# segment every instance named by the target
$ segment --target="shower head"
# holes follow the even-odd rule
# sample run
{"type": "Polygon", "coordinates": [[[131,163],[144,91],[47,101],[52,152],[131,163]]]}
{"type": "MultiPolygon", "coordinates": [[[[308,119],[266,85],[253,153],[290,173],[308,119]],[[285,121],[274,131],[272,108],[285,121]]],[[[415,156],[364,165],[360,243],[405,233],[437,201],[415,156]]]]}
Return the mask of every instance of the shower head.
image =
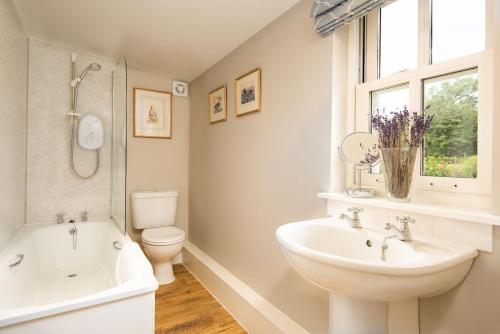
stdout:
{"type": "Polygon", "coordinates": [[[93,63],[89,65],[88,68],[92,71],[99,71],[101,69],[101,65],[97,63],[93,63]]]}
{"type": "Polygon", "coordinates": [[[78,81],[79,81],[83,80],[85,76],[86,76],[89,71],[97,71],[101,70],[101,65],[97,63],[91,63],[88,67],[84,69],[84,70],[80,76],[78,81]]]}

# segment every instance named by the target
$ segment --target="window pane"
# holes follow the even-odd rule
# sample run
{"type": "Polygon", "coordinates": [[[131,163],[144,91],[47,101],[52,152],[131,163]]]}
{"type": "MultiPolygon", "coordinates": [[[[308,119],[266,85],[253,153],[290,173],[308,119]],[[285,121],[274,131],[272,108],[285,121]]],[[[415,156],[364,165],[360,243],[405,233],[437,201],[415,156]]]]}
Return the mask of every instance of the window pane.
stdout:
{"type": "Polygon", "coordinates": [[[485,0],[432,0],[432,63],[435,63],[459,57],[484,50],[485,46],[485,0]]]}
{"type": "MultiPolygon", "coordinates": [[[[398,110],[402,110],[404,107],[409,105],[409,86],[408,83],[396,86],[380,90],[371,92],[371,116],[379,113],[383,115],[389,115],[390,112],[398,110]]],[[[371,169],[371,173],[381,173],[380,164],[371,169]]],[[[371,118],[369,121],[369,130],[373,133],[371,126],[371,118]]]]}
{"type": "Polygon", "coordinates": [[[382,114],[389,114],[391,111],[402,110],[404,106],[409,106],[409,85],[406,83],[404,84],[376,91],[371,91],[371,114],[374,115],[378,112],[382,114]]]}
{"type": "Polygon", "coordinates": [[[478,76],[477,69],[475,69],[430,79],[424,81],[424,103],[425,113],[435,115],[431,128],[425,138],[424,145],[424,154],[422,175],[431,176],[466,178],[477,178],[477,172],[478,102],[478,76]]]}
{"type": "Polygon", "coordinates": [[[380,52],[379,69],[380,77],[384,77],[391,74],[404,70],[416,68],[417,63],[418,27],[418,0],[398,0],[386,6],[381,9],[380,24],[380,52]]]}

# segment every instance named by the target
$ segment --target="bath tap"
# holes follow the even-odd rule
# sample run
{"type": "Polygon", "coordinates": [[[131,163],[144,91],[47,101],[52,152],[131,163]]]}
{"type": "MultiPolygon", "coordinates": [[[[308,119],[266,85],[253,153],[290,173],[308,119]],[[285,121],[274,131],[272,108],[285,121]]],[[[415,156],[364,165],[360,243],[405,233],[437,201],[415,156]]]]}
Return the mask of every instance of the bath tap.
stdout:
{"type": "Polygon", "coordinates": [[[86,211],[82,211],[80,215],[81,219],[81,222],[87,222],[88,220],[88,212],[86,211]]]}
{"type": "Polygon", "coordinates": [[[349,212],[353,212],[353,216],[352,218],[343,213],[339,216],[339,218],[344,220],[348,221],[348,222],[352,228],[360,228],[362,227],[361,224],[359,217],[359,212],[361,212],[364,210],[361,208],[357,207],[353,207],[348,209],[349,212]]]}
{"type": "Polygon", "coordinates": [[[395,232],[397,238],[402,241],[412,241],[412,237],[408,223],[415,223],[415,219],[412,218],[408,216],[401,217],[397,216],[396,219],[401,224],[399,228],[394,225],[391,223],[387,223],[385,227],[386,230],[391,231],[391,230],[395,232]]]}
{"type": "Polygon", "coordinates": [[[72,241],[73,249],[76,250],[77,246],[77,236],[78,232],[75,221],[72,219],[67,222],[73,224],[73,227],[69,229],[68,233],[72,236],[72,241]]]}
{"type": "Polygon", "coordinates": [[[61,224],[64,223],[64,213],[58,213],[57,216],[57,224],[61,224]]]}

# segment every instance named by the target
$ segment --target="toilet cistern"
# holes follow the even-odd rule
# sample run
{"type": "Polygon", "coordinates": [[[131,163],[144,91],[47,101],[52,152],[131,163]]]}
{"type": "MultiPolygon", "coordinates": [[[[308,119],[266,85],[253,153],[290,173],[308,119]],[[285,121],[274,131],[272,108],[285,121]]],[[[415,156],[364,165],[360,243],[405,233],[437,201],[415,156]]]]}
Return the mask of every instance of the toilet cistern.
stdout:
{"type": "Polygon", "coordinates": [[[175,222],[178,196],[179,196],[179,191],[136,191],[131,193],[132,215],[132,223],[135,229],[142,229],[141,239],[144,250],[146,254],[152,263],[155,276],[160,285],[170,283],[174,281],[175,277],[172,266],[172,260],[181,252],[185,238],[185,232],[174,226],[175,222]]]}

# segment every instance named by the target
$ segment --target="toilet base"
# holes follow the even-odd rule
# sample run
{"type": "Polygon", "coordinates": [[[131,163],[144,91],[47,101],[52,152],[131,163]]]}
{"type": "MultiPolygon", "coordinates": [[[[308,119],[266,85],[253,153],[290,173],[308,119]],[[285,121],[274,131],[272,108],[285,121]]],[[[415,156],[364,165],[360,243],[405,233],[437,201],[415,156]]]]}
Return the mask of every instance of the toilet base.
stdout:
{"type": "Polygon", "coordinates": [[[163,285],[171,283],[175,281],[175,276],[173,272],[172,262],[168,261],[169,262],[155,263],[153,265],[154,275],[158,281],[160,285],[163,285]]]}

